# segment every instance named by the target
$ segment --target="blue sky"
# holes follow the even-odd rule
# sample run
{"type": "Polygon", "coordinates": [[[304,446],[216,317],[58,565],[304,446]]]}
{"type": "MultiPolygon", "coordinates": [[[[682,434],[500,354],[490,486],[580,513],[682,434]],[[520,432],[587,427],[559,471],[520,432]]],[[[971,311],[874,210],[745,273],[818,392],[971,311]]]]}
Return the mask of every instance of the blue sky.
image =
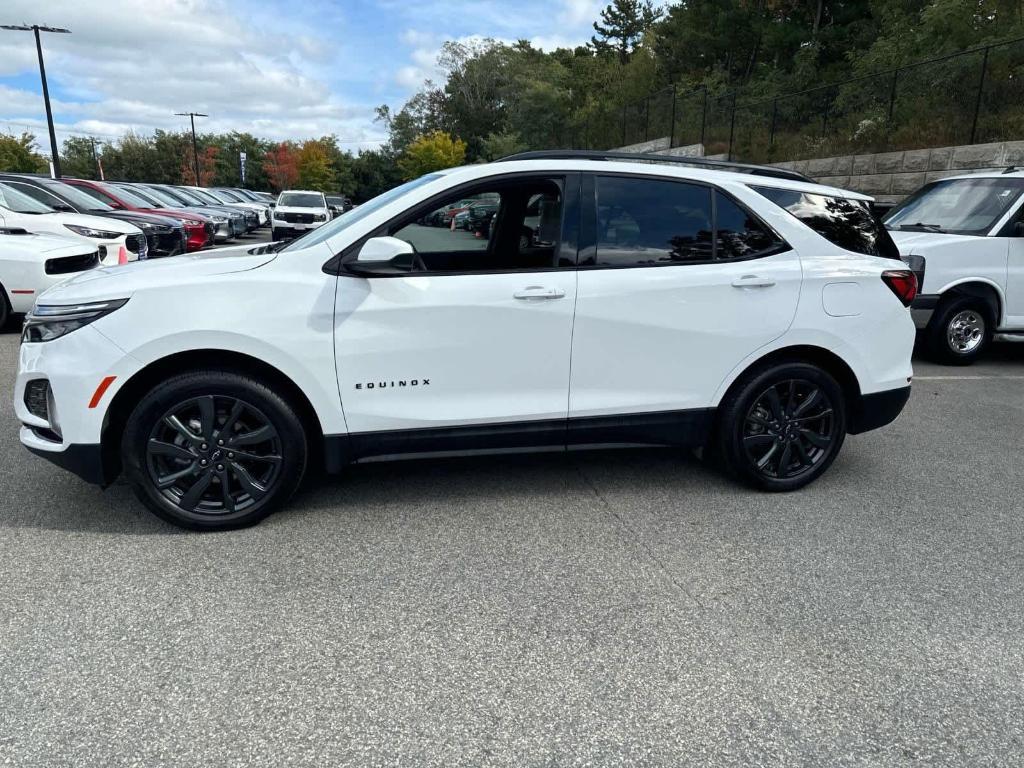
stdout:
{"type": "MultiPolygon", "coordinates": [[[[44,35],[44,53],[59,142],[71,133],[88,134],[107,141],[131,130],[146,134],[157,128],[176,131],[188,123],[172,114],[189,110],[210,113],[202,128],[215,131],[242,130],[275,140],[335,134],[353,150],[377,145],[383,137],[383,127],[374,122],[374,108],[381,103],[397,108],[428,78],[439,78],[435,59],[443,41],[490,37],[503,40],[528,39],[545,49],[587,41],[602,0],[440,0],[81,0],[4,0],[0,5],[0,23],[38,23],[70,28],[73,35],[44,35]]],[[[34,131],[42,148],[49,147],[32,34],[0,31],[0,132],[34,131]]]]}

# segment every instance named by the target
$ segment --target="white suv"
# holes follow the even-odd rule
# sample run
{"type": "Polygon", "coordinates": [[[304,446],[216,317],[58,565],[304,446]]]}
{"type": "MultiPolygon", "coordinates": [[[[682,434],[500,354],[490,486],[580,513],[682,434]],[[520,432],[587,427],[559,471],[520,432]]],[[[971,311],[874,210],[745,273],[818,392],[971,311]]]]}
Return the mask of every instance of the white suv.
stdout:
{"type": "Polygon", "coordinates": [[[793,173],[759,167],[639,163],[615,153],[538,153],[430,174],[392,190],[287,245],[225,249],[201,258],[184,256],[77,277],[43,295],[26,321],[14,400],[25,446],[93,482],[108,484],[122,469],[141,500],[158,515],[181,526],[210,530],[252,524],[289,499],[314,456],[333,471],[368,458],[501,449],[567,449],[611,444],[709,447],[726,468],[751,485],[768,491],[797,489],[826,471],[848,434],[876,428],[895,419],[909,397],[914,329],[908,308],[917,284],[860,195],[814,184],[793,173]],[[499,207],[487,237],[416,223],[448,202],[483,193],[496,195],[499,207]],[[526,224],[532,206],[541,212],[535,226],[526,224]]]}
{"type": "Polygon", "coordinates": [[[324,194],[316,191],[296,190],[288,190],[281,192],[271,213],[271,239],[275,241],[301,235],[326,223],[332,217],[324,194]]]}
{"type": "Polygon", "coordinates": [[[1010,169],[1003,172],[988,172],[947,178],[927,185],[890,212],[884,220],[905,260],[918,276],[921,291],[913,303],[912,314],[932,356],[942,362],[960,365],[973,363],[991,340],[1024,341],[1024,172],[1010,169]]]}

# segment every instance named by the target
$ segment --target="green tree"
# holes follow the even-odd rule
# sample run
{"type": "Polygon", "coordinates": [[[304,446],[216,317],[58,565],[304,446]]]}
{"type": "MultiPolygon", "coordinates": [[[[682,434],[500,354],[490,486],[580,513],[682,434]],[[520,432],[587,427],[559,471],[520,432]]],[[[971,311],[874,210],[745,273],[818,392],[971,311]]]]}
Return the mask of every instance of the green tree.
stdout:
{"type": "Polygon", "coordinates": [[[653,7],[651,0],[614,0],[600,14],[601,23],[593,22],[593,28],[599,34],[591,38],[591,44],[598,53],[615,53],[623,64],[628,63],[634,50],[645,34],[661,17],[662,11],[653,7]]]}
{"type": "Polygon", "coordinates": [[[97,157],[100,151],[93,138],[81,136],[71,136],[64,141],[61,151],[61,161],[62,173],[67,176],[89,179],[98,179],[97,157]]]}
{"type": "Polygon", "coordinates": [[[26,132],[18,136],[9,135],[0,133],[0,170],[16,172],[44,172],[48,167],[47,161],[38,152],[35,135],[26,132]]]}
{"type": "Polygon", "coordinates": [[[518,133],[509,132],[507,133],[492,133],[482,139],[482,159],[492,161],[527,150],[528,146],[521,138],[518,133]]]}
{"type": "Polygon", "coordinates": [[[466,156],[466,143],[442,131],[435,131],[418,138],[409,145],[398,161],[398,165],[404,179],[412,180],[430,172],[464,164],[466,156]]]}

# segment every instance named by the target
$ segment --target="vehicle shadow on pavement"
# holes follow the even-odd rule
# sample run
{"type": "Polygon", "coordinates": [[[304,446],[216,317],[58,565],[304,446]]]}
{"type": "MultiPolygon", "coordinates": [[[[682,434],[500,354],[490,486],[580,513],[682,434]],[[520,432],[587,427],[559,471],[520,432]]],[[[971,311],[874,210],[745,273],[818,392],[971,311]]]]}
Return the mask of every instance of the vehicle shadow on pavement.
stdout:
{"type": "MultiPolygon", "coordinates": [[[[703,496],[723,490],[733,482],[686,452],[667,448],[499,455],[459,458],[433,458],[354,465],[337,476],[312,475],[285,508],[263,522],[257,528],[310,522],[314,517],[319,525],[344,527],[352,519],[397,514],[405,516],[456,505],[487,513],[535,504],[578,503],[582,496],[595,499],[594,479],[599,477],[602,488],[613,494],[651,492],[703,496]]],[[[3,496],[33,500],[29,505],[0,509],[0,530],[28,528],[144,536],[190,534],[156,518],[138,501],[122,477],[105,490],[87,484],[67,473],[57,472],[43,462],[33,462],[28,476],[14,482],[28,486],[25,490],[7,489],[3,496]]]]}

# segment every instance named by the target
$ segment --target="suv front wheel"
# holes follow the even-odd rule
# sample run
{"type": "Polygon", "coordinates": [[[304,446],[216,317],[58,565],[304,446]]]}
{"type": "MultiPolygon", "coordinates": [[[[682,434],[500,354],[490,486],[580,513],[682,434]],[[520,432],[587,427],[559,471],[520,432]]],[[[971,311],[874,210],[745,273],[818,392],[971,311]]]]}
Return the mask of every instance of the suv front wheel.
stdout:
{"type": "Polygon", "coordinates": [[[307,466],[307,439],[302,423],[292,406],[263,383],[242,373],[218,370],[204,370],[179,374],[158,385],[142,398],[127,421],[122,442],[122,460],[126,476],[139,499],[161,518],[178,526],[199,530],[221,530],[254,525],[287,501],[297,489],[307,466]]]}
{"type": "Polygon", "coordinates": [[[720,409],[717,434],[717,453],[725,468],[749,485],[766,491],[790,491],[803,487],[824,473],[838,454],[846,436],[846,406],[841,388],[832,376],[817,366],[805,363],[779,363],[751,371],[739,380],[724,400],[720,409]]]}

